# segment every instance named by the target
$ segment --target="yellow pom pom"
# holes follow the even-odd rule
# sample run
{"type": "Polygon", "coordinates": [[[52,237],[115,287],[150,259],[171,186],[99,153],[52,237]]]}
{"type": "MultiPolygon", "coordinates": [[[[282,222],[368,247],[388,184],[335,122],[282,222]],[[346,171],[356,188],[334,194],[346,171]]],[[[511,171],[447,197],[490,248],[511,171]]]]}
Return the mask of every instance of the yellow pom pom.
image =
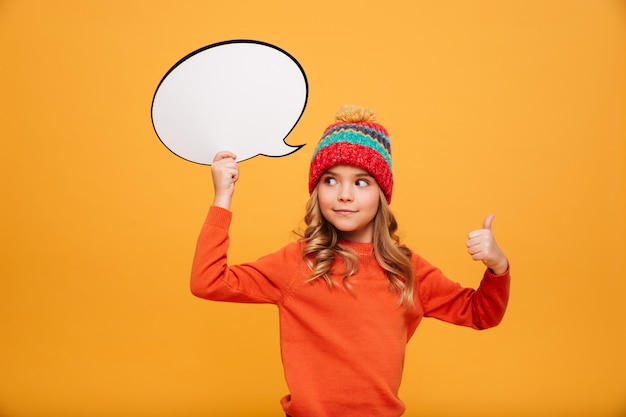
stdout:
{"type": "Polygon", "coordinates": [[[374,111],[368,108],[363,107],[355,105],[342,105],[337,111],[335,117],[335,122],[346,122],[350,123],[363,122],[377,122],[377,117],[374,111]]]}

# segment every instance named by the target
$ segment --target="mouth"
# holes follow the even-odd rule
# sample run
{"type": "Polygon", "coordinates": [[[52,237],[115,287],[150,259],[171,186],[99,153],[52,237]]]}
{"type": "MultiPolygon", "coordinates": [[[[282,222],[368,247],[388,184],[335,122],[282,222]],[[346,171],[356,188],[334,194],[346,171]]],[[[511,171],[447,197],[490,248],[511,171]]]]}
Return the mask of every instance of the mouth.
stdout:
{"type": "Polygon", "coordinates": [[[341,209],[334,209],[333,211],[338,214],[343,215],[348,215],[356,213],[356,211],[355,210],[341,209]]]}

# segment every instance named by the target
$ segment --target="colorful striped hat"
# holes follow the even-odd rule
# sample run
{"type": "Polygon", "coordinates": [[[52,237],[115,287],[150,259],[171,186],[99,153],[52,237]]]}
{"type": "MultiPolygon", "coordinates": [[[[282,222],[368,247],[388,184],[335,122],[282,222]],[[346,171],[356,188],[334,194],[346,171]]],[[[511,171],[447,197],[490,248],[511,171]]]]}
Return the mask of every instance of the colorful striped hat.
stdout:
{"type": "Polygon", "coordinates": [[[377,122],[377,115],[370,109],[352,105],[345,105],[339,108],[335,116],[335,123],[328,126],[313,153],[309,175],[309,194],[313,191],[323,173],[331,167],[344,164],[359,167],[369,172],[376,180],[385,195],[387,202],[391,202],[393,182],[390,142],[387,130],[377,122]]]}

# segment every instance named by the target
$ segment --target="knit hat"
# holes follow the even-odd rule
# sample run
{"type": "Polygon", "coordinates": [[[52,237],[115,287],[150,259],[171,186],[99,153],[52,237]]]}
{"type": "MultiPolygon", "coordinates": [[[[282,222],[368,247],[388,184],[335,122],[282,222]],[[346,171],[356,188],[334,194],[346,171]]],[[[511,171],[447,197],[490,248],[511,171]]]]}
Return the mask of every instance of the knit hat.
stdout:
{"type": "Polygon", "coordinates": [[[327,127],[313,153],[309,175],[309,194],[314,190],[322,174],[328,169],[334,166],[344,164],[358,167],[367,171],[374,177],[384,194],[388,203],[391,201],[393,182],[390,142],[387,130],[377,122],[377,116],[371,109],[350,105],[344,105],[337,110],[334,123],[327,127]]]}

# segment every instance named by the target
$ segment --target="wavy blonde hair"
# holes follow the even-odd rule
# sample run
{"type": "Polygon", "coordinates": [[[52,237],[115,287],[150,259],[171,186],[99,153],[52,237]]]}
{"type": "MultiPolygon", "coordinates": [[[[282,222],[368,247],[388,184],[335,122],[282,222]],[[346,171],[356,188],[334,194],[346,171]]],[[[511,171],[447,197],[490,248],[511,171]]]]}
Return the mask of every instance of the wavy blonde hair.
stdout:
{"type": "MultiPolygon", "coordinates": [[[[349,277],[358,271],[358,257],[354,252],[339,245],[339,231],[329,222],[324,218],[319,207],[317,186],[311,194],[306,206],[306,213],[304,219],[306,226],[304,233],[300,235],[303,242],[303,258],[311,270],[310,282],[322,278],[331,289],[335,284],[331,277],[335,272],[342,275],[344,285],[350,289],[349,277]],[[332,270],[333,262],[337,256],[342,258],[346,268],[342,272],[332,270]]],[[[373,245],[375,257],[379,265],[384,269],[392,290],[398,293],[400,304],[409,307],[413,306],[414,278],[412,266],[410,261],[411,253],[410,249],[400,243],[397,233],[398,226],[395,218],[389,207],[382,190],[378,209],[374,218],[373,245]]]]}

